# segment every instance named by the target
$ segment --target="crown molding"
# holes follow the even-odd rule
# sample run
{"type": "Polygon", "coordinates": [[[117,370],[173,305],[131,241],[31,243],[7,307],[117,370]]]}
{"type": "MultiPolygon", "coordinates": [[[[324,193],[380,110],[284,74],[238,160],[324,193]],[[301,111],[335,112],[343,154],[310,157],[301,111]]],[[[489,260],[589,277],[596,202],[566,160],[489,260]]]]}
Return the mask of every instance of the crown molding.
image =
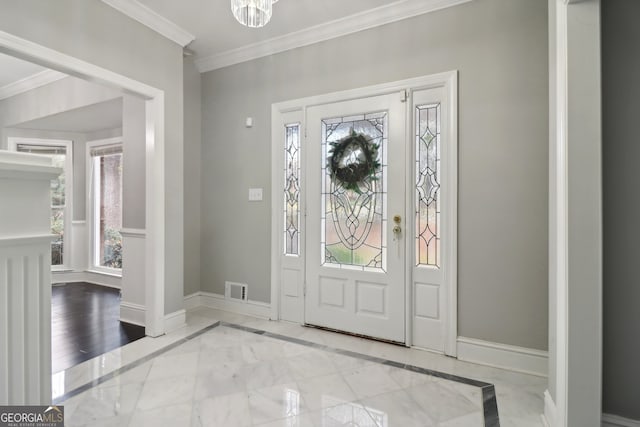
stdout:
{"type": "Polygon", "coordinates": [[[242,47],[195,59],[196,68],[202,73],[301,47],[336,38],[368,29],[469,2],[474,0],[401,0],[383,6],[355,14],[332,21],[242,47]]]}
{"type": "Polygon", "coordinates": [[[186,46],[194,40],[195,36],[191,34],[168,19],[135,0],[102,0],[103,2],[122,13],[144,25],[176,43],[182,47],[186,46]]]}
{"type": "Polygon", "coordinates": [[[45,70],[38,73],[1,87],[0,88],[0,100],[8,98],[54,82],[69,76],[67,74],[52,70],[45,70]]]}

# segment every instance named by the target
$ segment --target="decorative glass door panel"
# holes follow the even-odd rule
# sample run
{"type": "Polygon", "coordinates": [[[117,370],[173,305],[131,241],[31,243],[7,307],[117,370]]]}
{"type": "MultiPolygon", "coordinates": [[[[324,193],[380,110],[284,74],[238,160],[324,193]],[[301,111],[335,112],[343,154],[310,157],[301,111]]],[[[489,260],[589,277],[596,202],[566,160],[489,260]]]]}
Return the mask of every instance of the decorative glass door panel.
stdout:
{"type": "Polygon", "coordinates": [[[398,342],[405,342],[405,240],[400,231],[406,211],[405,183],[406,161],[406,105],[396,93],[315,106],[307,109],[307,149],[306,153],[307,211],[305,323],[398,342]],[[398,216],[398,224],[388,219],[398,216]]]}
{"type": "Polygon", "coordinates": [[[416,105],[415,109],[416,147],[416,235],[416,265],[425,265],[439,268],[441,255],[440,246],[441,233],[440,206],[441,171],[440,120],[441,108],[439,104],[416,105]]]}
{"type": "Polygon", "coordinates": [[[449,160],[451,147],[447,142],[447,99],[442,88],[437,87],[413,92],[412,115],[414,173],[412,182],[414,199],[413,208],[413,236],[415,251],[412,262],[412,270],[414,307],[413,341],[414,345],[438,351],[445,352],[446,323],[450,305],[447,278],[452,272],[446,268],[450,260],[446,256],[452,242],[450,238],[452,227],[449,212],[445,208],[451,205],[450,177],[451,173],[449,160]]]}
{"type": "Polygon", "coordinates": [[[321,265],[341,268],[349,268],[367,271],[385,271],[387,258],[386,235],[387,214],[384,201],[387,189],[386,175],[387,123],[387,112],[379,112],[357,116],[332,118],[322,120],[322,158],[321,237],[321,265]],[[375,162],[378,166],[371,174],[352,184],[357,188],[348,188],[349,182],[342,182],[333,175],[328,162],[331,157],[340,155],[341,166],[358,165],[366,160],[368,146],[375,151],[375,162]],[[367,145],[361,147],[356,144],[349,145],[348,140],[353,134],[365,136],[367,145]],[[345,144],[342,151],[338,153],[340,143],[345,144]]]}

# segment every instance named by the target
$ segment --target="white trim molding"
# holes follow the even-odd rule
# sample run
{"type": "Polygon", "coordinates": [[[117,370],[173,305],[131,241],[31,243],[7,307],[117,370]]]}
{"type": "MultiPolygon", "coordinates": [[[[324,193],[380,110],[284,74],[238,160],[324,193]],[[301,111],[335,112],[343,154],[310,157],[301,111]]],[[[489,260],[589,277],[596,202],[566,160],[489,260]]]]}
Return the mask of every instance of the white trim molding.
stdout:
{"type": "Polygon", "coordinates": [[[146,231],[145,229],[123,228],[119,231],[122,236],[143,238],[146,236],[146,231]]]}
{"type": "Polygon", "coordinates": [[[173,22],[144,5],[135,0],[101,0],[106,4],[158,33],[181,46],[185,47],[194,40],[196,37],[173,22]]]}
{"type": "Polygon", "coordinates": [[[182,327],[186,326],[186,310],[182,309],[171,313],[164,316],[164,324],[165,334],[176,330],[182,327]]]}
{"type": "Polygon", "coordinates": [[[555,403],[548,390],[545,390],[544,395],[544,412],[541,416],[543,424],[547,427],[559,427],[557,419],[557,409],[555,403]]]}
{"type": "Polygon", "coordinates": [[[263,302],[249,300],[245,302],[239,302],[234,300],[226,299],[224,295],[201,291],[202,292],[185,297],[185,307],[188,298],[188,307],[194,307],[195,299],[199,299],[197,306],[201,306],[239,314],[268,319],[271,313],[271,305],[263,302]]]}
{"type": "Polygon", "coordinates": [[[640,427],[640,420],[636,420],[625,418],[617,415],[602,413],[602,427],[640,427]]]}
{"type": "MultiPolygon", "coordinates": [[[[401,0],[395,2],[301,30],[264,40],[260,42],[244,46],[208,56],[199,57],[195,61],[196,67],[202,73],[305,46],[328,40],[424,14],[466,3],[474,0],[401,0]]],[[[103,0],[109,3],[115,0],[103,0]]]]}
{"type": "Polygon", "coordinates": [[[2,100],[46,85],[62,79],[69,76],[68,75],[54,70],[45,70],[40,72],[0,87],[0,100],[2,100]]]}
{"type": "Polygon", "coordinates": [[[200,291],[187,295],[184,296],[184,307],[186,311],[190,310],[195,309],[201,306],[202,306],[200,295],[200,291]]]}
{"type": "Polygon", "coordinates": [[[52,284],[65,283],[79,283],[84,282],[117,289],[122,289],[122,278],[119,276],[99,271],[52,271],[52,284]]]}
{"type": "Polygon", "coordinates": [[[28,245],[34,245],[48,243],[49,245],[56,236],[52,234],[44,234],[42,235],[13,236],[6,238],[0,238],[0,248],[6,247],[10,247],[28,245]]]}
{"type": "Polygon", "coordinates": [[[470,338],[463,337],[459,337],[457,341],[458,343],[458,359],[460,360],[503,369],[544,377],[546,377],[548,372],[548,352],[539,350],[497,343],[470,338]]]}
{"type": "Polygon", "coordinates": [[[120,306],[120,321],[144,327],[145,325],[146,307],[142,305],[121,301],[120,306]]]}

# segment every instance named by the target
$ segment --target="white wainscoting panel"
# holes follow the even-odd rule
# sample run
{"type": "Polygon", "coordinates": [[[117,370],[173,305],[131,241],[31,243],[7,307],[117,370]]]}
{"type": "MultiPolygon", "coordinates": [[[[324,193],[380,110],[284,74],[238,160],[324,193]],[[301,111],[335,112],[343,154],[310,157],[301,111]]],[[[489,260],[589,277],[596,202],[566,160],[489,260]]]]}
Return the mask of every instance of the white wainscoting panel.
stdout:
{"type": "Polygon", "coordinates": [[[0,239],[0,379],[0,405],[48,404],[51,400],[51,287],[50,256],[52,235],[33,237],[0,239]]]}
{"type": "Polygon", "coordinates": [[[62,170],[51,166],[52,160],[48,157],[0,150],[0,315],[0,405],[47,405],[51,403],[51,243],[53,239],[50,230],[50,181],[58,176],[62,170]]]}
{"type": "Polygon", "coordinates": [[[122,278],[121,319],[123,321],[145,326],[146,322],[145,317],[139,318],[140,310],[133,311],[133,307],[146,308],[145,291],[145,271],[146,259],[145,250],[146,246],[145,235],[145,230],[131,229],[121,229],[122,241],[122,253],[123,259],[122,278]]]}
{"type": "Polygon", "coordinates": [[[458,337],[458,359],[461,360],[504,369],[533,375],[546,377],[548,373],[548,352],[539,350],[484,341],[470,338],[458,337]]]}

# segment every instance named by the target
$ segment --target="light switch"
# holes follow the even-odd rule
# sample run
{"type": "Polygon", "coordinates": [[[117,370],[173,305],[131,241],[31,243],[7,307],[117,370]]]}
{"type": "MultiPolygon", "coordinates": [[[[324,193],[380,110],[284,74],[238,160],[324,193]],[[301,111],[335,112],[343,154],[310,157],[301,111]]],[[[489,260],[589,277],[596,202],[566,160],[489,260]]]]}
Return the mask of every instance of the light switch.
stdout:
{"type": "Polygon", "coordinates": [[[247,117],[245,121],[245,125],[248,129],[249,128],[253,127],[253,118],[251,117],[247,117]]]}
{"type": "Polygon", "coordinates": [[[263,189],[261,188],[250,188],[249,191],[249,201],[262,201],[263,197],[262,195],[263,189]]]}

